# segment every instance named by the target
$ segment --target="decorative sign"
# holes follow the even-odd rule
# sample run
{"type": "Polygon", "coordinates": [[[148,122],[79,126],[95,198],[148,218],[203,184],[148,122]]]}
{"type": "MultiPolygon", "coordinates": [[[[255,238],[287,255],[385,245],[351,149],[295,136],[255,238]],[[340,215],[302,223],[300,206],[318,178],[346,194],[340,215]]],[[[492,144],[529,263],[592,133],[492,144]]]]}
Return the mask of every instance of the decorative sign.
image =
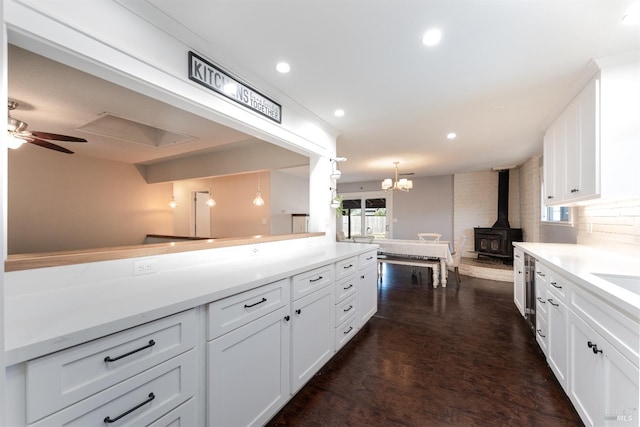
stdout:
{"type": "Polygon", "coordinates": [[[225,96],[230,99],[281,124],[281,106],[275,102],[230,75],[210,62],[201,57],[195,53],[190,51],[189,54],[189,79],[225,96]]]}

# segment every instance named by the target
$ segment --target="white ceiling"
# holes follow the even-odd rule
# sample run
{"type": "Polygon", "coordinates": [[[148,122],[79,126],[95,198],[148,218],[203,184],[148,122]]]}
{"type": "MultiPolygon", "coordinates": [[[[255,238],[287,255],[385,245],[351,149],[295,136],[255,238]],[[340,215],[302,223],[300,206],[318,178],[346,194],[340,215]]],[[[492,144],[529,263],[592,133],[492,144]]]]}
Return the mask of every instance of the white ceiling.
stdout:
{"type": "MultiPolygon", "coordinates": [[[[400,172],[413,172],[417,176],[449,174],[522,163],[531,156],[542,152],[542,134],[550,117],[571,93],[570,88],[590,59],[640,49],[640,27],[622,25],[621,18],[633,0],[375,0],[145,0],[118,0],[126,6],[150,12],[144,16],[170,34],[196,36],[216,54],[210,60],[234,64],[234,71],[278,102],[278,94],[284,94],[339,131],[338,154],[350,159],[341,165],[342,182],[378,180],[391,175],[394,161],[400,161],[400,172]],[[438,26],[443,32],[442,42],[432,49],[420,44],[423,31],[438,26]],[[275,72],[275,64],[283,59],[291,64],[291,73],[284,75],[275,72]],[[332,116],[337,107],[347,111],[342,119],[332,116]],[[458,138],[452,142],[446,139],[447,132],[457,132],[458,138]]],[[[73,108],[57,106],[57,110],[73,116],[71,121],[83,123],[105,111],[173,132],[194,136],[213,147],[249,139],[248,135],[216,126],[167,106],[163,107],[165,128],[149,98],[132,98],[128,91],[111,86],[107,91],[112,97],[85,99],[73,108]]],[[[47,83],[38,87],[28,79],[18,94],[12,80],[10,56],[9,94],[37,106],[29,115],[48,103],[52,106],[70,97],[78,81],[54,94],[46,94],[47,83]]],[[[127,155],[130,163],[152,161],[159,151],[154,147],[137,147],[133,157],[129,145],[99,144],[91,137],[87,147],[69,146],[82,156],[84,149],[100,151],[95,155],[116,159],[127,155]]],[[[21,120],[38,122],[37,130],[65,133],[63,128],[44,118],[23,117],[19,109],[12,114],[21,120]]],[[[181,154],[178,147],[165,147],[162,156],[181,154]]],[[[187,149],[203,149],[201,142],[179,144],[187,149]]]]}

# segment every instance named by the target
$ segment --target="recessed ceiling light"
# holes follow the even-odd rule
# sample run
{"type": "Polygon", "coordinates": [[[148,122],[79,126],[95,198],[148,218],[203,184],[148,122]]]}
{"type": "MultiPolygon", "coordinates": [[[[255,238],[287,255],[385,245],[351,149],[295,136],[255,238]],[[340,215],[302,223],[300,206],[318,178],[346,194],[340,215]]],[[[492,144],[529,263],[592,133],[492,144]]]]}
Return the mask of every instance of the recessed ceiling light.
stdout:
{"type": "Polygon", "coordinates": [[[288,63],[284,62],[279,62],[276,66],[276,70],[279,72],[284,74],[289,72],[291,69],[290,65],[288,63]]]}
{"type": "Polygon", "coordinates": [[[423,44],[427,46],[432,46],[437,45],[440,41],[442,37],[442,32],[438,29],[432,29],[425,32],[422,39],[423,44]]]}
{"type": "Polygon", "coordinates": [[[334,115],[337,117],[343,117],[345,115],[345,111],[341,109],[338,109],[334,111],[334,115]]]}
{"type": "Polygon", "coordinates": [[[456,133],[451,132],[449,133],[448,133],[446,137],[448,138],[446,139],[452,140],[456,138],[457,137],[456,133]]]}

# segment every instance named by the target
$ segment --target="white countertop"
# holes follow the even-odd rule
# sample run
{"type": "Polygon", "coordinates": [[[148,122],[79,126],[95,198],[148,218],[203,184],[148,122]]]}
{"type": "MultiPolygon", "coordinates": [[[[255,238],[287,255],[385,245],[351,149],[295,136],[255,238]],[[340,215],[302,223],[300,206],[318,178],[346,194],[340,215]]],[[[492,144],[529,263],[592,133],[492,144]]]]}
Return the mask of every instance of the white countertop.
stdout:
{"type": "MultiPolygon", "coordinates": [[[[277,250],[264,250],[257,256],[246,256],[221,259],[146,275],[97,278],[107,276],[76,269],[76,276],[86,276],[88,280],[67,280],[71,273],[61,274],[64,284],[57,286],[52,277],[52,286],[45,289],[34,287],[35,291],[10,293],[5,296],[5,362],[9,365],[28,360],[147,322],[198,306],[352,256],[376,249],[377,245],[347,243],[337,243],[285,250],[280,245],[277,250]]],[[[10,286],[19,287],[23,285],[30,288],[33,277],[11,272],[5,275],[10,286]]],[[[56,268],[51,268],[36,277],[46,277],[56,272],[56,268]]]]}
{"type": "Polygon", "coordinates": [[[596,294],[600,297],[623,311],[636,322],[640,322],[640,295],[610,282],[593,274],[598,273],[640,277],[640,260],[636,257],[588,246],[571,244],[514,242],[514,246],[519,247],[539,260],[544,261],[555,270],[577,284],[596,294]]]}

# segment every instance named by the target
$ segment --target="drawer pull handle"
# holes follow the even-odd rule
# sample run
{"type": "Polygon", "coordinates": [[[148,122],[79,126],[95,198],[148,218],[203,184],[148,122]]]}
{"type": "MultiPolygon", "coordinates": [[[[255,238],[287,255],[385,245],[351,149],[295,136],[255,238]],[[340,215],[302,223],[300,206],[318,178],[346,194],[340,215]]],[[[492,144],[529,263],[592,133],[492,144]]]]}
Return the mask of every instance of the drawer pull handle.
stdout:
{"type": "Polygon", "coordinates": [[[104,419],[105,424],[106,423],[113,423],[136,410],[149,403],[155,399],[155,396],[153,392],[148,395],[148,399],[134,407],[114,418],[113,419],[108,416],[104,419]]]}
{"type": "Polygon", "coordinates": [[[343,266],[343,269],[348,269],[353,267],[353,264],[351,264],[347,266],[343,266]]]}
{"type": "Polygon", "coordinates": [[[343,310],[344,313],[345,311],[345,313],[351,310],[352,308],[353,310],[353,305],[350,305],[349,307],[343,310]]]}
{"type": "Polygon", "coordinates": [[[562,286],[557,285],[557,282],[550,282],[552,286],[553,286],[558,289],[562,289],[562,286]]]}
{"type": "Polygon", "coordinates": [[[365,259],[368,261],[374,258],[373,256],[370,256],[365,259]]]}
{"type": "Polygon", "coordinates": [[[543,304],[547,303],[546,302],[543,298],[539,297],[537,297],[537,300],[543,304]]]}
{"type": "Polygon", "coordinates": [[[587,344],[589,348],[591,348],[594,354],[602,353],[603,351],[600,349],[598,349],[596,344],[594,344],[590,341],[589,340],[587,344]]]}
{"type": "Polygon", "coordinates": [[[353,329],[353,326],[350,326],[348,330],[343,332],[346,335],[350,333],[353,329]]]}
{"type": "Polygon", "coordinates": [[[248,304],[250,305],[245,304],[244,307],[246,308],[250,308],[258,305],[263,303],[267,301],[267,299],[263,297],[261,300],[253,304],[248,304]]]}
{"type": "Polygon", "coordinates": [[[537,274],[542,277],[545,277],[545,274],[540,271],[538,271],[537,274]]]}
{"type": "Polygon", "coordinates": [[[324,278],[322,277],[324,276],[318,276],[318,278],[314,279],[309,279],[310,282],[316,282],[324,278]]]}
{"type": "Polygon", "coordinates": [[[343,286],[343,290],[347,290],[352,288],[354,285],[352,284],[348,285],[350,286],[344,287],[343,286]]]}
{"type": "Polygon", "coordinates": [[[106,362],[113,362],[121,359],[141,351],[154,346],[156,344],[154,340],[150,340],[147,345],[144,346],[119,356],[112,358],[109,356],[105,357],[104,360],[106,362]]]}
{"type": "Polygon", "coordinates": [[[560,305],[555,303],[554,304],[553,299],[549,298],[551,299],[548,299],[548,301],[552,306],[557,307],[560,305]]]}
{"type": "Polygon", "coordinates": [[[546,338],[546,335],[544,335],[541,333],[541,329],[537,329],[536,331],[540,337],[541,336],[542,338],[546,338]]]}

